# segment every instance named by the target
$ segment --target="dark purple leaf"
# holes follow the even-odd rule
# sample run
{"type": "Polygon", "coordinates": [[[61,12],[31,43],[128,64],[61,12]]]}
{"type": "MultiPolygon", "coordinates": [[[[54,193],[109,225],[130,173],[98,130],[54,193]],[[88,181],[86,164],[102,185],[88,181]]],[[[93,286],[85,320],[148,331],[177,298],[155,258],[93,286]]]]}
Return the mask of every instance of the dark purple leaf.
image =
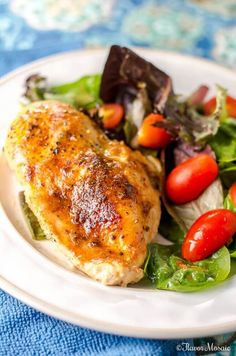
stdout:
{"type": "Polygon", "coordinates": [[[152,64],[139,56],[129,49],[115,45],[111,47],[103,72],[100,90],[100,98],[105,102],[116,102],[127,90],[130,92],[140,89],[140,86],[145,87],[152,105],[152,110],[159,112],[163,112],[167,99],[172,90],[172,83],[170,77],[152,64]]]}
{"type": "Polygon", "coordinates": [[[175,148],[174,149],[174,161],[176,166],[180,164],[188,159],[198,155],[201,153],[207,154],[215,159],[216,158],[214,152],[209,145],[205,145],[207,146],[202,150],[202,148],[197,145],[192,145],[188,143],[184,142],[178,142],[175,148]]]}

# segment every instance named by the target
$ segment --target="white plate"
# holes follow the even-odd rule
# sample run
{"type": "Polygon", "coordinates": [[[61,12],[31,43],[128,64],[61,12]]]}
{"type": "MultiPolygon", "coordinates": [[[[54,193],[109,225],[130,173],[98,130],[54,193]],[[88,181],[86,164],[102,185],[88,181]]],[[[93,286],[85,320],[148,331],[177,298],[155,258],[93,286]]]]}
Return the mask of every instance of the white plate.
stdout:
{"type": "MultiPolygon", "coordinates": [[[[52,316],[83,326],[99,330],[118,334],[141,337],[160,338],[194,337],[227,332],[236,330],[236,278],[233,277],[219,286],[203,292],[187,294],[153,290],[140,286],[136,286],[124,289],[119,287],[105,287],[75,272],[72,268],[56,250],[54,245],[48,242],[32,242],[23,220],[19,207],[17,195],[17,185],[3,158],[0,159],[0,198],[2,206],[0,210],[0,287],[29,305],[52,316]]],[[[74,80],[85,74],[101,72],[108,52],[104,50],[85,50],[62,54],[37,61],[10,74],[0,80],[0,143],[3,144],[7,130],[18,109],[18,102],[23,90],[24,80],[31,74],[36,72],[47,76],[52,84],[61,83],[74,80]]],[[[173,78],[175,89],[181,93],[188,93],[204,82],[214,88],[215,83],[219,83],[235,95],[236,81],[236,76],[234,72],[207,61],[189,57],[146,49],[136,49],[139,53],[170,74],[173,78]]]]}

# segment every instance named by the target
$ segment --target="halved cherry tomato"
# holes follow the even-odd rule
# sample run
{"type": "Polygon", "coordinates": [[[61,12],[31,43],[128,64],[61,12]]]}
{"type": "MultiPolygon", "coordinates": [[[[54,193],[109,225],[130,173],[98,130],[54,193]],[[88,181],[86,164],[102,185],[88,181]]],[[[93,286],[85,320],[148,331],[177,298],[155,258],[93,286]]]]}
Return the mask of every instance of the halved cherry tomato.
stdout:
{"type": "MultiPolygon", "coordinates": [[[[226,99],[226,106],[227,112],[230,117],[236,118],[236,99],[230,96],[227,96],[226,99]]],[[[214,111],[216,107],[216,97],[214,97],[212,98],[204,104],[204,111],[206,115],[211,115],[214,111]]]]}
{"type": "Polygon", "coordinates": [[[118,126],[118,125],[121,121],[124,115],[124,110],[122,106],[118,104],[113,103],[109,104],[103,104],[99,110],[99,116],[101,116],[102,117],[103,125],[105,129],[113,129],[118,126]]]}
{"type": "Polygon", "coordinates": [[[229,191],[230,196],[232,200],[232,201],[236,207],[236,181],[231,187],[229,191]]]}
{"type": "Polygon", "coordinates": [[[193,262],[201,260],[207,258],[230,241],[232,237],[236,232],[236,213],[226,209],[218,209],[209,211],[202,215],[191,227],[186,236],[182,246],[182,256],[187,260],[193,262]]]}
{"type": "Polygon", "coordinates": [[[138,144],[144,147],[149,148],[155,149],[162,148],[169,144],[171,140],[171,135],[164,129],[153,126],[156,122],[164,120],[163,116],[158,114],[149,114],[144,120],[141,127],[140,128],[137,135],[138,140],[138,144]]]}
{"type": "Polygon", "coordinates": [[[169,199],[176,204],[183,204],[196,199],[218,176],[218,168],[217,164],[213,158],[206,154],[199,154],[199,155],[189,159],[185,161],[172,170],[167,178],[166,185],[166,192],[169,199]]]}

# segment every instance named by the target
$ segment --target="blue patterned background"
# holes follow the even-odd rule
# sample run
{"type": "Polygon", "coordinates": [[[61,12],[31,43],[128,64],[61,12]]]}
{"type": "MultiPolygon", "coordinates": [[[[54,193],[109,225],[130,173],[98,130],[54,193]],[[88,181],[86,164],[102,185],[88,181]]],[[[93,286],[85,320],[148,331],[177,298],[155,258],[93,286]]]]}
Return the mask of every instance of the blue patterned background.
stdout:
{"type": "MultiPolygon", "coordinates": [[[[130,46],[138,46],[151,47],[180,52],[213,59],[228,66],[236,68],[236,0],[230,0],[136,0],[33,0],[0,0],[0,75],[35,59],[58,52],[85,47],[97,47],[108,46],[115,43],[130,46]]],[[[142,355],[150,355],[155,348],[155,354],[162,355],[174,354],[171,350],[172,344],[163,342],[164,349],[162,343],[147,347],[142,355]]],[[[230,344],[236,336],[225,335],[207,339],[200,339],[193,341],[198,345],[208,342],[222,343],[229,339],[230,344]]],[[[11,313],[11,304],[22,311],[25,308],[3,293],[2,303],[6,306],[5,298],[8,304],[7,313],[11,313]]],[[[1,325],[5,325],[5,333],[0,333],[0,337],[7,342],[3,335],[9,333],[9,328],[5,324],[6,318],[1,319],[0,313],[1,325]]],[[[10,334],[14,336],[14,330],[22,326],[17,324],[17,318],[13,318],[14,322],[10,334]]],[[[236,355],[235,344],[231,344],[231,353],[224,353],[224,355],[236,355]]],[[[42,323],[55,319],[44,319],[38,312],[37,317],[42,323]]],[[[131,348],[124,349],[130,353],[133,347],[137,344],[131,343],[131,348]]],[[[14,337],[11,342],[11,349],[14,349],[14,337]]],[[[51,348],[46,354],[54,354],[51,348]]],[[[57,324],[57,326],[63,325],[63,331],[67,327],[63,324],[57,324]]],[[[0,354],[6,356],[2,351],[0,342],[0,354]]],[[[28,315],[28,323],[32,325],[28,315]]],[[[33,350],[27,352],[33,354],[33,350]]]]}
{"type": "Polygon", "coordinates": [[[55,1],[49,0],[36,1],[22,0],[0,0],[0,75],[24,63],[43,56],[61,51],[84,47],[96,47],[105,46],[115,43],[119,44],[161,48],[211,58],[231,66],[236,66],[236,0],[229,0],[222,2],[222,0],[161,0],[157,1],[139,0],[117,0],[102,2],[98,0],[59,0],[55,1]]]}

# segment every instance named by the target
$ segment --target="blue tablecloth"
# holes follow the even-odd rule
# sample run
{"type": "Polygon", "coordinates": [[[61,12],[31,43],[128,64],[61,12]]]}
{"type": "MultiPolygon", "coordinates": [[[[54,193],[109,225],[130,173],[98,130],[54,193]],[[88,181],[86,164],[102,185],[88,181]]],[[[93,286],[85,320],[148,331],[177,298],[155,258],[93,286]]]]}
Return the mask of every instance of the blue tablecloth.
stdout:
{"type": "Polygon", "coordinates": [[[97,356],[119,356],[134,355],[138,356],[155,355],[165,356],[180,355],[190,355],[193,353],[185,352],[178,352],[175,347],[182,342],[188,342],[190,346],[193,346],[192,342],[188,340],[175,341],[167,340],[151,340],[139,339],[117,336],[113,336],[109,334],[101,333],[74,326],[47,316],[30,308],[3,292],[0,292],[0,355],[43,355],[71,355],[88,356],[92,355],[97,356]]]}
{"type": "MultiPolygon", "coordinates": [[[[224,3],[220,0],[161,0],[157,1],[145,0],[108,0],[104,2],[97,0],[58,0],[54,1],[48,0],[0,0],[0,76],[21,65],[43,56],[62,51],[85,47],[108,46],[115,43],[124,45],[147,46],[188,53],[204,57],[209,57],[233,67],[236,66],[236,7],[235,0],[228,0],[224,3]]],[[[193,340],[148,340],[114,336],[73,326],[42,314],[28,307],[10,296],[4,292],[0,292],[0,355],[137,355],[194,355],[189,351],[179,351],[177,345],[187,342],[189,347],[193,346],[193,340]]],[[[213,342],[223,342],[226,337],[194,340],[195,345],[204,344],[208,341],[213,342]]],[[[235,355],[233,345],[231,345],[231,355],[235,355]]]]}

